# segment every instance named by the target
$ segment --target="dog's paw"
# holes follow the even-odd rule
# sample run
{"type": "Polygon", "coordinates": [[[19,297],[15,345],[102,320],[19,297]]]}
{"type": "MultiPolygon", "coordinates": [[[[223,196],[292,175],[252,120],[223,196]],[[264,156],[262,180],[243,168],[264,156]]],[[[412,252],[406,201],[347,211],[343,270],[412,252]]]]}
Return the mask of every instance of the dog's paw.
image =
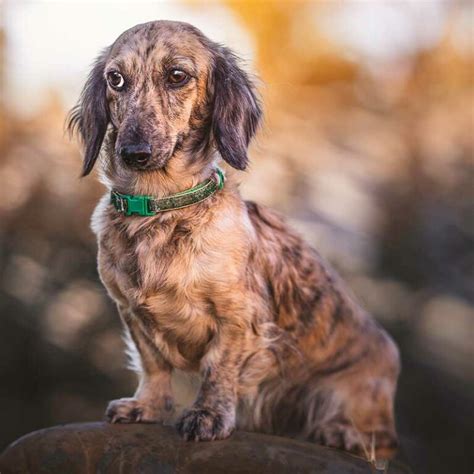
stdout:
{"type": "Polygon", "coordinates": [[[167,399],[165,405],[165,410],[160,410],[160,404],[146,404],[139,400],[134,398],[122,398],[120,399],[111,401],[106,410],[105,417],[108,422],[113,423],[154,423],[164,421],[171,415],[173,410],[172,401],[167,399]]]}
{"type": "Polygon", "coordinates": [[[230,436],[234,429],[234,422],[229,419],[232,418],[209,409],[199,408],[192,408],[184,412],[177,424],[177,430],[184,440],[189,441],[208,441],[218,439],[224,439],[230,436]]]}
{"type": "Polygon", "coordinates": [[[362,448],[363,438],[355,431],[351,425],[340,423],[330,423],[317,429],[316,441],[321,444],[328,447],[345,450],[351,452],[357,451],[362,448]]]}
{"type": "Polygon", "coordinates": [[[361,432],[355,429],[351,424],[339,423],[330,423],[318,429],[316,439],[320,444],[333,448],[344,450],[369,459],[375,456],[375,459],[389,459],[393,457],[398,447],[398,442],[395,435],[386,431],[376,431],[370,434],[361,432]]]}

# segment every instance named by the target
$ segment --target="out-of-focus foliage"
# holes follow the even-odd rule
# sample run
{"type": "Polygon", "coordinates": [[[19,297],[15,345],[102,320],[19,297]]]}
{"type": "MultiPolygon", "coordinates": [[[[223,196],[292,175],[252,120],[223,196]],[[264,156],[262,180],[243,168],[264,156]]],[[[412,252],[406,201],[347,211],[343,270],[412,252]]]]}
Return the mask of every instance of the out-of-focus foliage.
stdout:
{"type": "MultiPolygon", "coordinates": [[[[397,404],[403,456],[417,472],[467,472],[472,441],[474,301],[473,270],[473,171],[474,123],[473,48],[467,51],[456,46],[452,25],[459,12],[454,6],[446,16],[444,33],[438,43],[378,68],[371,68],[317,28],[318,10],[327,15],[328,4],[296,2],[231,2],[227,4],[247,29],[256,49],[255,69],[259,72],[266,113],[265,125],[252,149],[253,165],[243,178],[242,194],[280,209],[316,248],[339,269],[361,301],[396,337],[402,349],[404,367],[397,404]]],[[[52,94],[49,106],[32,119],[20,120],[12,110],[0,109],[0,312],[0,447],[22,433],[54,423],[100,418],[107,399],[131,394],[134,380],[125,370],[118,318],[98,280],[95,267],[95,243],[87,222],[102,189],[93,179],[79,181],[79,148],[63,135],[64,106],[52,94]]]]}

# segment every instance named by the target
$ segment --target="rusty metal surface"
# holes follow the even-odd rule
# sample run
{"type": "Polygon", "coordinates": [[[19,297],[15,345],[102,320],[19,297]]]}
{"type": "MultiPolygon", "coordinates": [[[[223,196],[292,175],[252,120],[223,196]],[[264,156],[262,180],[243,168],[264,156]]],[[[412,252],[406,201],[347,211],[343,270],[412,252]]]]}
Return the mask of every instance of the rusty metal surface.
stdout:
{"type": "MultiPolygon", "coordinates": [[[[363,460],[338,451],[303,442],[255,433],[237,432],[228,440],[203,443],[183,442],[172,427],[153,424],[112,425],[98,422],[58,426],[34,432],[23,437],[11,444],[0,457],[0,474],[22,473],[43,474],[133,473],[138,474],[221,473],[225,474],[244,473],[255,474],[262,473],[277,474],[281,473],[362,474],[378,472],[363,460]]],[[[402,474],[408,471],[392,464],[387,472],[391,474],[402,474]]]]}

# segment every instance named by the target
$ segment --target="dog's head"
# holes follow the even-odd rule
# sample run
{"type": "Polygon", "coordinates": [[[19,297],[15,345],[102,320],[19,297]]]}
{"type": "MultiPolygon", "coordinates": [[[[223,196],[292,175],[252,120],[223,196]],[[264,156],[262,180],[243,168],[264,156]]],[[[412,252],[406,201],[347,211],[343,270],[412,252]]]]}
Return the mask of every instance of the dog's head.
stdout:
{"type": "Polygon", "coordinates": [[[184,23],[158,21],[136,26],[122,34],[113,45],[105,50],[96,61],[83,90],[79,102],[71,112],[68,125],[70,130],[78,129],[85,147],[83,175],[89,174],[95,163],[107,133],[110,132],[112,148],[109,159],[114,160],[114,165],[140,171],[164,168],[177,151],[188,151],[183,156],[193,157],[207,155],[209,150],[216,148],[224,160],[236,169],[245,169],[248,163],[247,148],[261,118],[261,108],[250,78],[238,65],[237,59],[231,51],[209,40],[196,28],[184,23]]]}

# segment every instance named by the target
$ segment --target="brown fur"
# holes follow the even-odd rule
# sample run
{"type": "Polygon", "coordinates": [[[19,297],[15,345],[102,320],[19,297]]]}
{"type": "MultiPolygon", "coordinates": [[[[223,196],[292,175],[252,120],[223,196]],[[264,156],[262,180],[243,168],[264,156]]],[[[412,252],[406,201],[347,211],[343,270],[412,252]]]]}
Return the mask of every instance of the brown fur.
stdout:
{"type": "MultiPolygon", "coordinates": [[[[231,172],[224,189],[205,201],[187,208],[163,213],[152,217],[124,216],[111,207],[107,194],[98,205],[92,220],[99,244],[98,262],[101,279],[118,306],[123,322],[140,357],[140,383],[134,397],[111,402],[106,413],[111,422],[157,421],[170,418],[174,408],[170,379],[173,369],[200,372],[203,383],[193,407],[182,415],[176,427],[185,439],[208,440],[228,437],[235,427],[299,437],[366,455],[374,442],[377,457],[392,457],[396,444],[393,403],[399,369],[398,351],[390,338],[356,302],[321,257],[285,224],[284,220],[273,211],[241,199],[234,176],[231,172]]],[[[262,114],[250,79],[238,68],[235,57],[228,50],[212,42],[191,26],[172,22],[153,22],[128,30],[99,59],[89,79],[78,107],[72,111],[72,126],[78,126],[86,146],[84,175],[90,171],[105,139],[105,151],[102,162],[104,183],[123,193],[161,196],[183,190],[209,177],[219,157],[240,170],[247,165],[246,149],[262,114]],[[145,140],[152,150],[150,161],[140,170],[124,165],[119,148],[127,141],[145,140]],[[179,89],[167,89],[165,78],[167,63],[190,68],[193,78],[179,89]],[[127,79],[127,89],[120,93],[107,87],[103,74],[112,68],[120,70],[127,79]]]]}

